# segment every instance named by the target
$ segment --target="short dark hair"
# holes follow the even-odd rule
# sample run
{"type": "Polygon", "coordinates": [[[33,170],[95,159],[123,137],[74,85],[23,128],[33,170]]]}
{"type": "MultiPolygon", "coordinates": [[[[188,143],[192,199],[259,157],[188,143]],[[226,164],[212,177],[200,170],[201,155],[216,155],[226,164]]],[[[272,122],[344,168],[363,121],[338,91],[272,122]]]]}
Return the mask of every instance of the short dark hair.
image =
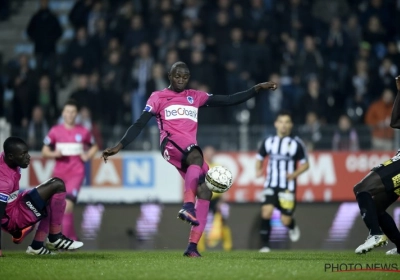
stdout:
{"type": "Polygon", "coordinates": [[[19,137],[11,136],[5,140],[3,144],[3,148],[4,152],[6,155],[14,152],[17,145],[23,145],[27,146],[26,142],[19,137]]]}
{"type": "Polygon", "coordinates": [[[179,62],[175,62],[171,67],[170,72],[171,74],[173,70],[177,68],[184,68],[188,69],[188,68],[187,64],[181,61],[177,61],[179,62]]]}
{"type": "Polygon", "coordinates": [[[280,116],[289,116],[292,121],[293,121],[292,114],[290,111],[286,110],[281,110],[277,113],[276,117],[276,121],[280,116]]]}
{"type": "Polygon", "coordinates": [[[63,109],[64,108],[67,106],[75,106],[77,109],[78,112],[80,108],[76,100],[72,99],[70,99],[68,100],[64,103],[63,109]]]}

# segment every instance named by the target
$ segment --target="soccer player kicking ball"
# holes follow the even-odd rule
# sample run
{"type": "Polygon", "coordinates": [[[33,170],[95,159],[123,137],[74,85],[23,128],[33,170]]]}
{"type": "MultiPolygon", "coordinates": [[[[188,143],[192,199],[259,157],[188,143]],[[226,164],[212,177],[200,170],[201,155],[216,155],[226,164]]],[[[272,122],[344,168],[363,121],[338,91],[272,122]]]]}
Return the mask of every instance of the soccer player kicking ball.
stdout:
{"type": "Polygon", "coordinates": [[[176,167],[185,181],[184,194],[184,203],[182,209],[178,212],[178,217],[192,225],[187,249],[183,254],[188,257],[201,257],[197,250],[197,245],[206,225],[210,201],[212,194],[204,182],[205,175],[209,168],[203,159],[202,151],[197,144],[196,136],[197,132],[198,108],[205,107],[229,106],[239,104],[253,97],[261,90],[275,90],[278,86],[272,82],[261,83],[245,91],[229,95],[214,95],[191,89],[185,89],[190,77],[189,69],[184,62],[176,62],[172,66],[168,75],[170,83],[169,87],[160,91],[154,91],[149,98],[141,116],[127,131],[119,143],[114,147],[105,149],[102,156],[106,162],[108,157],[116,154],[134,140],[140,133],[143,128],[154,115],[157,119],[160,132],[161,152],[165,160],[176,167]],[[197,199],[195,204],[196,195],[197,199]]]}
{"type": "MultiPolygon", "coordinates": [[[[373,168],[370,173],[357,184],[355,185],[354,190],[363,220],[369,230],[369,235],[366,241],[355,250],[355,253],[360,254],[369,252],[374,248],[382,246],[387,244],[388,237],[397,247],[387,252],[388,255],[395,254],[400,254],[400,233],[392,217],[385,210],[397,200],[400,195],[400,149],[394,157],[373,168]]],[[[393,106],[390,125],[393,128],[400,129],[400,75],[396,79],[396,84],[398,92],[393,106]]]]}
{"type": "MultiPolygon", "coordinates": [[[[19,193],[20,168],[28,168],[30,157],[26,143],[22,139],[15,137],[10,137],[5,140],[3,146],[4,152],[0,154],[0,208],[1,228],[12,235],[13,243],[20,244],[23,240],[32,230],[34,225],[40,221],[39,225],[31,245],[27,248],[26,253],[34,255],[41,255],[52,254],[51,250],[63,249],[70,250],[77,249],[83,246],[82,242],[71,240],[64,236],[61,231],[61,223],[65,208],[66,189],[63,181],[58,178],[52,178],[33,189],[19,193]],[[47,237],[46,244],[43,243],[47,237]]],[[[0,242],[0,257],[2,255],[0,242]]],[[[1,230],[0,231],[0,239],[1,241],[1,230]]]]}
{"type": "Polygon", "coordinates": [[[56,163],[53,172],[53,176],[60,178],[65,182],[66,190],[66,208],[62,224],[63,232],[68,238],[78,240],[74,225],[73,211],[85,174],[85,163],[94,157],[98,148],[90,131],[84,127],[76,124],[76,120],[78,113],[78,106],[75,101],[70,100],[65,103],[62,113],[63,124],[53,126],[48,133],[44,140],[44,145],[42,149],[42,157],[55,159],[56,163]],[[89,147],[87,151],[84,150],[89,147]]]}

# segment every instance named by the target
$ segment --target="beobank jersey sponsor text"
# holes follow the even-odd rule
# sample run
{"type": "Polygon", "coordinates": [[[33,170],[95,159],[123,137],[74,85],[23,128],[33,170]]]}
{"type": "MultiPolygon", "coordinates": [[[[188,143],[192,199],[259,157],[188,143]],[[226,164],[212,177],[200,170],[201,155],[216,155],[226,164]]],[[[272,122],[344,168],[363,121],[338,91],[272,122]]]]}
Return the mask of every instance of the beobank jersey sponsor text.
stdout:
{"type": "MultiPolygon", "coordinates": [[[[392,157],[396,153],[384,152],[359,152],[355,153],[343,152],[314,152],[309,154],[310,169],[298,177],[297,184],[297,200],[305,202],[355,201],[352,187],[369,173],[370,169],[392,157]]],[[[233,173],[234,183],[232,187],[226,194],[228,201],[241,202],[257,202],[262,200],[263,196],[263,192],[264,178],[256,178],[255,173],[255,164],[256,160],[255,153],[220,153],[215,156],[215,164],[227,167],[233,173]]]]}
{"type": "Polygon", "coordinates": [[[179,119],[189,119],[194,121],[197,122],[198,114],[198,108],[192,106],[176,105],[172,105],[165,108],[165,118],[166,120],[179,119]]]}
{"type": "MultiPolygon", "coordinates": [[[[106,165],[99,155],[94,158],[91,162],[86,164],[86,172],[85,181],[78,197],[78,202],[109,202],[116,203],[123,202],[128,203],[152,200],[168,203],[182,202],[181,177],[174,167],[164,160],[158,152],[124,152],[109,158],[106,165]]],[[[22,170],[20,184],[21,188],[34,187],[38,185],[51,177],[55,165],[55,161],[41,158],[40,154],[36,153],[31,153],[31,162],[28,168],[22,170]]]]}

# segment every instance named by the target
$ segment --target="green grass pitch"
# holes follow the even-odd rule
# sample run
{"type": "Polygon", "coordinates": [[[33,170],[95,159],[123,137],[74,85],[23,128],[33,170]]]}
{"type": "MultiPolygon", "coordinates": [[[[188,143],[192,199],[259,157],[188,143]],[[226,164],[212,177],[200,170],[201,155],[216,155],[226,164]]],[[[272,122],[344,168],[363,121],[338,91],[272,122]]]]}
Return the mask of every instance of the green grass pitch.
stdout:
{"type": "Polygon", "coordinates": [[[255,251],[240,251],[226,252],[208,251],[203,253],[203,258],[184,258],[181,251],[103,251],[62,253],[52,256],[29,256],[22,252],[4,252],[5,257],[0,259],[0,279],[10,280],[37,279],[142,279],[154,280],[159,279],[174,279],[207,280],[216,279],[220,280],[229,279],[318,279],[400,279],[400,273],[376,271],[337,272],[325,271],[325,264],[358,263],[363,265],[380,263],[391,265],[396,264],[400,270],[400,256],[385,256],[384,251],[378,250],[365,255],[356,255],[352,252],[346,251],[278,251],[262,254],[255,251]]]}

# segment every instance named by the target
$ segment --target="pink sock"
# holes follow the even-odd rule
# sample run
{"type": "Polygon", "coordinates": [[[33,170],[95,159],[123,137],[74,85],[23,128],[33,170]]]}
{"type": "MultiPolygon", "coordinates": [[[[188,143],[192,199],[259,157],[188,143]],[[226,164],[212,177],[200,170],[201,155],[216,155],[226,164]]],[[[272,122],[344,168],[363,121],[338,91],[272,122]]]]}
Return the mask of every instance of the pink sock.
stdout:
{"type": "Polygon", "coordinates": [[[185,177],[184,201],[184,203],[190,202],[194,203],[199,179],[202,173],[202,169],[200,166],[194,165],[190,165],[187,170],[185,177]]]}
{"type": "Polygon", "coordinates": [[[199,222],[199,226],[194,227],[193,225],[190,232],[189,241],[197,244],[201,237],[206,225],[210,202],[209,200],[198,199],[196,203],[195,210],[196,208],[196,215],[199,222]]]}
{"type": "Polygon", "coordinates": [[[62,193],[57,193],[53,195],[50,201],[51,216],[50,223],[49,233],[52,234],[56,234],[61,233],[62,227],[62,223],[66,205],[66,193],[64,192],[62,193]]]}
{"type": "Polygon", "coordinates": [[[71,239],[76,240],[77,240],[77,236],[75,232],[74,224],[74,220],[73,213],[65,213],[62,222],[62,231],[65,236],[71,239]]]}
{"type": "Polygon", "coordinates": [[[49,207],[47,207],[48,216],[44,218],[40,221],[34,237],[33,240],[41,242],[44,242],[48,235],[49,231],[50,219],[51,215],[49,207]]]}

